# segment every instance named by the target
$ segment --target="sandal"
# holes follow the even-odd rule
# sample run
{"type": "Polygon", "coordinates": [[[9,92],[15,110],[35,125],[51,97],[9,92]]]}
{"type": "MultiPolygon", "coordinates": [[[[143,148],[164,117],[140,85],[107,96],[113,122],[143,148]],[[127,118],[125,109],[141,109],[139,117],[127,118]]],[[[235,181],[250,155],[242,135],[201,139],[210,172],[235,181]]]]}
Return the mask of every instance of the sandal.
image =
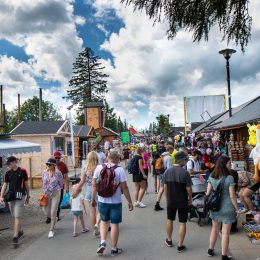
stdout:
{"type": "Polygon", "coordinates": [[[90,229],[86,228],[82,230],[82,233],[86,233],[90,231],[88,230],[90,229]]]}
{"type": "Polygon", "coordinates": [[[73,233],[73,237],[77,237],[78,235],[78,233],[73,233]]]}

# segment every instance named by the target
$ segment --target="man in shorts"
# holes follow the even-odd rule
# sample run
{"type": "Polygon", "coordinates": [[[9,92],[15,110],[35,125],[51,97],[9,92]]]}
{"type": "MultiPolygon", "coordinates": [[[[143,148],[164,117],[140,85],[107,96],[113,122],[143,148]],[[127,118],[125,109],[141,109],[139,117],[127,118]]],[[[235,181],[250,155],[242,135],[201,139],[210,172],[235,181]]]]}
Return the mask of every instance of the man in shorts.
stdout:
{"type": "Polygon", "coordinates": [[[163,177],[163,181],[167,202],[167,221],[166,225],[167,237],[165,244],[169,247],[173,246],[172,240],[173,226],[173,222],[176,218],[176,214],[178,211],[179,223],[179,240],[177,249],[179,253],[183,251],[187,248],[183,244],[185,238],[186,232],[186,225],[188,217],[188,209],[192,202],[192,188],[191,190],[192,183],[190,175],[183,167],[187,164],[188,158],[187,154],[181,151],[175,154],[175,163],[174,167],[166,170],[163,177]]]}
{"type": "Polygon", "coordinates": [[[21,223],[21,219],[23,212],[24,208],[24,204],[28,204],[30,199],[29,193],[28,178],[26,170],[19,167],[18,164],[18,159],[13,156],[9,156],[6,163],[9,169],[6,173],[4,180],[4,184],[2,188],[0,198],[0,202],[4,202],[4,196],[8,185],[9,187],[9,195],[10,193],[12,198],[9,202],[9,206],[11,214],[14,219],[14,230],[13,243],[15,246],[18,245],[18,241],[23,235],[23,231],[21,223]]]}
{"type": "MultiPolygon", "coordinates": [[[[101,242],[97,252],[100,255],[102,255],[106,248],[106,240],[109,224],[111,222],[111,240],[112,246],[111,255],[115,256],[122,253],[122,249],[118,248],[117,246],[119,235],[119,225],[122,221],[122,201],[121,197],[123,192],[128,202],[129,211],[133,211],[133,206],[131,198],[127,184],[127,181],[124,169],[119,166],[115,170],[115,181],[117,185],[119,185],[115,193],[112,197],[104,197],[98,196],[98,206],[100,214],[101,220],[100,228],[101,238],[101,242]]],[[[96,168],[93,178],[92,197],[92,206],[96,208],[96,204],[97,185],[98,179],[103,168],[102,164],[96,168]]],[[[106,163],[107,167],[111,168],[119,164],[120,160],[120,155],[115,151],[111,151],[108,155],[108,163],[106,163]]]]}

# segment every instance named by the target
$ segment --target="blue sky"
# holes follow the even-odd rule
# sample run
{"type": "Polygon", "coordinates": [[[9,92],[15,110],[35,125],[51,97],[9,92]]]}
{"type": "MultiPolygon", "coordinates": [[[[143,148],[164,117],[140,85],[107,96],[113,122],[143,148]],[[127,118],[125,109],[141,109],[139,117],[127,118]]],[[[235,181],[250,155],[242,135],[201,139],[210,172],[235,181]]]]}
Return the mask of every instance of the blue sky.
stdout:
{"type": "MultiPolygon", "coordinates": [[[[125,118],[137,128],[147,127],[154,120],[159,113],[170,114],[170,121],[176,125],[183,125],[183,96],[223,94],[227,93],[224,58],[217,54],[219,50],[227,47],[227,43],[222,41],[221,36],[216,28],[211,31],[209,42],[193,43],[191,32],[180,32],[174,40],[169,41],[166,35],[168,23],[154,25],[143,12],[133,12],[133,6],[127,7],[116,0],[0,0],[0,84],[4,84],[6,107],[10,110],[16,106],[18,91],[24,100],[38,94],[38,87],[44,88],[44,98],[54,103],[59,109],[63,116],[66,115],[68,104],[62,97],[66,94],[69,80],[72,74],[72,65],[80,51],[85,47],[91,47],[96,54],[100,56],[105,67],[105,73],[109,75],[107,100],[121,118],[125,118]]],[[[233,107],[259,95],[260,69],[260,61],[257,55],[260,43],[260,19],[258,14],[260,10],[260,3],[256,0],[251,0],[250,5],[250,12],[253,18],[252,38],[244,55],[232,41],[228,47],[236,48],[237,52],[231,59],[231,82],[233,107]]]]}

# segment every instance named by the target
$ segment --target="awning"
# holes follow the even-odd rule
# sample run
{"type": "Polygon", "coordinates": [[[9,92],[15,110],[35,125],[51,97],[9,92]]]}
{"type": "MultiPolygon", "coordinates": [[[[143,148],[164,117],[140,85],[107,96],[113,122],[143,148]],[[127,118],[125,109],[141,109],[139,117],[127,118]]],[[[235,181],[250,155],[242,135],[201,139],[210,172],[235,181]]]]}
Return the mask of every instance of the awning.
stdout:
{"type": "Polygon", "coordinates": [[[3,139],[5,140],[0,140],[0,155],[1,157],[5,156],[9,156],[13,154],[29,153],[34,152],[40,152],[41,150],[41,146],[38,144],[22,141],[18,140],[8,139],[3,139]]]}

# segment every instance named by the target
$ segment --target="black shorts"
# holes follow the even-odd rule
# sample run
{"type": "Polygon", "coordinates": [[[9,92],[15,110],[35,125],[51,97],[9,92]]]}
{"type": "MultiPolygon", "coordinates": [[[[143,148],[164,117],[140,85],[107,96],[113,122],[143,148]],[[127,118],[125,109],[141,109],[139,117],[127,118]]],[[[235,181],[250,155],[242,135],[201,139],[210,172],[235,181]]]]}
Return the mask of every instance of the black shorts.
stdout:
{"type": "Polygon", "coordinates": [[[167,218],[172,221],[175,221],[176,217],[176,214],[178,210],[178,216],[180,224],[181,223],[187,223],[188,217],[188,208],[177,208],[167,207],[167,218]]]}
{"type": "Polygon", "coordinates": [[[148,169],[144,169],[144,172],[147,177],[149,173],[149,169],[147,168],[148,169]]]}
{"type": "Polygon", "coordinates": [[[143,175],[140,173],[136,174],[133,174],[133,182],[140,182],[144,181],[143,175]]]}
{"type": "Polygon", "coordinates": [[[258,182],[249,188],[251,190],[254,192],[257,192],[260,188],[260,181],[258,182]]]}

